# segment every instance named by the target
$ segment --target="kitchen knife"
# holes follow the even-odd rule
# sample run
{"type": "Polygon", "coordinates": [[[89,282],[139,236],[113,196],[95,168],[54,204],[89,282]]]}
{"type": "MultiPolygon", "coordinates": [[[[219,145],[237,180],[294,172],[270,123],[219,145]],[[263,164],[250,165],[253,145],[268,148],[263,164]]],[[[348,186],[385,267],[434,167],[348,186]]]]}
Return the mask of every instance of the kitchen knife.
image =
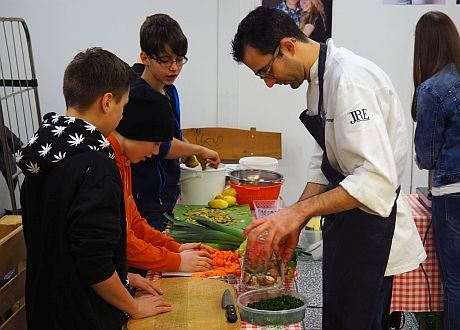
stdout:
{"type": "Polygon", "coordinates": [[[228,322],[231,323],[235,323],[238,319],[238,315],[237,317],[235,306],[234,304],[232,295],[229,289],[226,289],[223,294],[222,299],[222,308],[226,308],[226,317],[228,322]]]}

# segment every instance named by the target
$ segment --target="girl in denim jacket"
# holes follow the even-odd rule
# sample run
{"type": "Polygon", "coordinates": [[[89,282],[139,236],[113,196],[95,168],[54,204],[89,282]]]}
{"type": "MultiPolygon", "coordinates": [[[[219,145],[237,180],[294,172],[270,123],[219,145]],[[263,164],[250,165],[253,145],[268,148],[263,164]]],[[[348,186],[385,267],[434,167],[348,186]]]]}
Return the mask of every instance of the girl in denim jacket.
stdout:
{"type": "Polygon", "coordinates": [[[412,118],[418,122],[415,133],[415,141],[416,161],[418,166],[423,169],[433,170],[433,179],[431,192],[433,196],[432,205],[433,234],[442,276],[444,295],[444,329],[460,329],[460,73],[460,38],[458,30],[452,20],[442,12],[430,11],[421,17],[416,26],[415,37],[413,75],[414,85],[416,90],[412,101],[412,118]]]}

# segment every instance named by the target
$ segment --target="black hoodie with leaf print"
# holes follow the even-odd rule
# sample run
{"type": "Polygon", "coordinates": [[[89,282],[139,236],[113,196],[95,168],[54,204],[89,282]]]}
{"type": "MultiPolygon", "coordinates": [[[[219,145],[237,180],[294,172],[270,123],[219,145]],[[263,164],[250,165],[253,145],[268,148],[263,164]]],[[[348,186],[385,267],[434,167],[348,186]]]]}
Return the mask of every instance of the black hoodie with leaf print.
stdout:
{"type": "Polygon", "coordinates": [[[117,272],[127,289],[126,244],[126,225],[121,178],[113,158],[113,151],[107,139],[90,123],[77,118],[50,113],[45,115],[42,125],[25,146],[16,153],[16,160],[25,177],[21,190],[21,199],[24,233],[27,250],[26,307],[28,329],[120,329],[127,318],[125,314],[99,297],[91,286],[107,279],[117,272]]]}

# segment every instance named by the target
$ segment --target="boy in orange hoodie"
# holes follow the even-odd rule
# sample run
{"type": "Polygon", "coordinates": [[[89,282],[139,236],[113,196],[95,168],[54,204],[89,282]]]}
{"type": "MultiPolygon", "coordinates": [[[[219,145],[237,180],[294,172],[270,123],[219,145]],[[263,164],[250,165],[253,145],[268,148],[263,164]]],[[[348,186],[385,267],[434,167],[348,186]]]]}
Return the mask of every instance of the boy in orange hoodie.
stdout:
{"type": "MultiPolygon", "coordinates": [[[[187,272],[206,271],[212,269],[213,263],[210,254],[214,249],[200,243],[192,243],[180,244],[170,237],[152,228],[138,211],[132,193],[131,164],[136,164],[158,154],[161,143],[172,140],[174,129],[174,118],[165,98],[158,98],[156,110],[148,109],[125,108],[122,119],[116,129],[108,138],[115,153],[115,158],[123,183],[127,225],[127,262],[129,266],[145,270],[164,271],[183,271],[187,272]]],[[[153,94],[147,97],[158,97],[153,94]]]]}

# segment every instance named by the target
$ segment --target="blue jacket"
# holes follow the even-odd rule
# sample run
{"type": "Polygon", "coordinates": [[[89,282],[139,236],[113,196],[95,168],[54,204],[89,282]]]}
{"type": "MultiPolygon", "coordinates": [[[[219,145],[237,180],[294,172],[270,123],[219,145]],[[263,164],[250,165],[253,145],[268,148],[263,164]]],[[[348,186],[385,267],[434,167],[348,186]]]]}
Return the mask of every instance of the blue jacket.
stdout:
{"type": "Polygon", "coordinates": [[[414,141],[417,161],[420,167],[424,169],[434,169],[433,180],[433,186],[437,187],[458,182],[460,181],[460,75],[454,63],[450,63],[440,71],[419,85],[416,91],[417,119],[417,123],[414,141]]]}
{"type": "MultiPolygon", "coordinates": [[[[178,159],[164,159],[170,149],[172,143],[168,142],[161,145],[159,155],[136,164],[132,164],[133,194],[138,209],[142,216],[148,221],[151,226],[160,231],[165,228],[166,219],[163,215],[164,211],[171,214],[179,196],[180,191],[178,186],[180,175],[180,165],[178,159]]],[[[126,105],[137,104],[141,104],[151,107],[151,111],[155,111],[155,100],[159,97],[168,97],[156,91],[143,79],[139,79],[138,81],[132,84],[130,91],[130,102],[126,105]]],[[[170,98],[171,109],[174,113],[176,121],[174,137],[181,140],[182,138],[180,123],[180,109],[178,93],[174,85],[165,86],[165,90],[170,98]]]]}

